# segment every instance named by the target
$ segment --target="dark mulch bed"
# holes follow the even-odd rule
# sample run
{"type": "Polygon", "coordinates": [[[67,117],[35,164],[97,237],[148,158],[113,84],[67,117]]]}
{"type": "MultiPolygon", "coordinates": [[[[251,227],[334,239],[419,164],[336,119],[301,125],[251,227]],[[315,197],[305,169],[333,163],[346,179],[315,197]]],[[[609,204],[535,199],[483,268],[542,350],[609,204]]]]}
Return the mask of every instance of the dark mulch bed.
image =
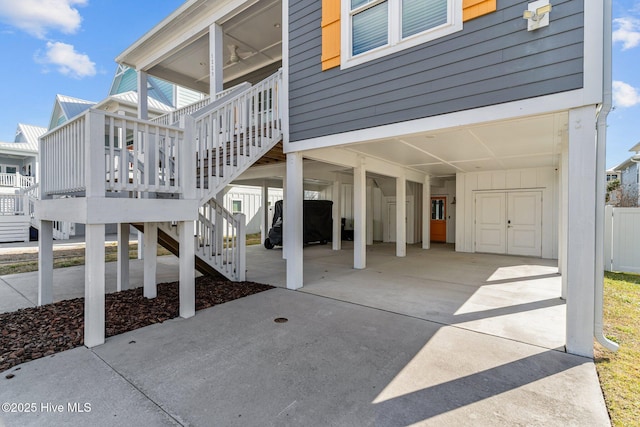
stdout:
{"type": "MultiPolygon", "coordinates": [[[[83,345],[84,321],[84,298],[76,298],[38,307],[22,309],[14,312],[0,314],[0,373],[19,364],[83,345]]],[[[112,336],[177,317],[179,313],[179,288],[177,282],[158,284],[158,298],[149,299],[143,298],[142,287],[106,295],[105,309],[106,337],[112,336]]],[[[196,311],[273,288],[272,286],[249,282],[232,282],[212,277],[203,276],[196,279],[196,311]]]]}

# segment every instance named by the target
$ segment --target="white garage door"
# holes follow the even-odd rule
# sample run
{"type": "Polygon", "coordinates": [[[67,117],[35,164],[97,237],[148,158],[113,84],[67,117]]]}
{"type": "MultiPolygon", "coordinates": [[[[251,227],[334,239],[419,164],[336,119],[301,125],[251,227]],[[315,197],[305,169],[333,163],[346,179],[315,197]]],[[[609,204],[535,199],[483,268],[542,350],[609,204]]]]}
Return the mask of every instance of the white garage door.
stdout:
{"type": "Polygon", "coordinates": [[[525,192],[510,192],[480,193],[475,195],[475,251],[480,252],[533,256],[541,256],[542,252],[541,236],[542,232],[541,216],[542,210],[542,193],[538,191],[527,191],[525,192]]]}

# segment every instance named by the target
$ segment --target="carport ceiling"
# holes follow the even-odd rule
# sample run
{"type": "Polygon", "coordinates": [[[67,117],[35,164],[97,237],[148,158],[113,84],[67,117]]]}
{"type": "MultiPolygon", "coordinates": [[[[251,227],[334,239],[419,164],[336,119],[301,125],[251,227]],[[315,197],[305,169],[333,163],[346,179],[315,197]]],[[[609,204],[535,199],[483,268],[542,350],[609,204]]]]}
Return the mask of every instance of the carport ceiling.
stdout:
{"type": "Polygon", "coordinates": [[[433,132],[428,132],[350,145],[344,148],[363,155],[381,159],[437,177],[450,176],[458,172],[470,172],[488,170],[501,170],[538,167],[557,167],[562,143],[566,142],[567,135],[568,115],[565,111],[553,114],[465,127],[433,132]]]}

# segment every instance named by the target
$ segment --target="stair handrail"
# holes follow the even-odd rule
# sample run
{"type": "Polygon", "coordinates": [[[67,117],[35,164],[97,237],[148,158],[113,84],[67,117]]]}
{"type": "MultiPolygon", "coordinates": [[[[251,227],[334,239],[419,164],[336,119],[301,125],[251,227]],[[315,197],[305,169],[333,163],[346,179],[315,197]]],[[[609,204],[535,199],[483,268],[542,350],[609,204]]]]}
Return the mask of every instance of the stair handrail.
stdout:
{"type": "Polygon", "coordinates": [[[203,204],[243,172],[277,142],[282,138],[281,110],[282,82],[282,68],[272,75],[216,105],[212,104],[192,115],[194,122],[194,136],[197,156],[196,173],[196,184],[198,188],[201,204],[203,204]]]}
{"type": "Polygon", "coordinates": [[[239,90],[243,90],[251,83],[244,82],[217,93],[216,94],[213,99],[209,96],[185,106],[152,119],[149,121],[156,123],[166,125],[173,125],[179,122],[183,116],[197,112],[220,99],[239,90]]]}

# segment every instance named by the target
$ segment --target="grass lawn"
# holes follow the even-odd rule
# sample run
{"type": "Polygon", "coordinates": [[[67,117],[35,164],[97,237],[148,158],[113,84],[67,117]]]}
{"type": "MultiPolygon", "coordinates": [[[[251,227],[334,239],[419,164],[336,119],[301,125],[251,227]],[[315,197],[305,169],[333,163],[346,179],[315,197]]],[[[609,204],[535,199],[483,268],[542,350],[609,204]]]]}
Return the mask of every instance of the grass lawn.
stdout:
{"type": "MultiPolygon", "coordinates": [[[[37,271],[38,267],[38,256],[37,252],[28,252],[30,253],[0,255],[0,276],[10,274],[16,274],[37,271]]],[[[54,268],[60,268],[80,265],[84,265],[84,249],[63,249],[54,247],[54,268]]],[[[117,260],[117,247],[115,243],[107,243],[105,246],[105,262],[112,262],[117,260]]],[[[246,235],[246,245],[252,245],[261,244],[261,233],[246,235]]],[[[137,244],[131,244],[129,248],[129,259],[137,259],[137,244]]],[[[159,246],[158,247],[157,255],[160,256],[172,254],[167,250],[159,246]]]]}
{"type": "Polygon", "coordinates": [[[608,410],[614,426],[635,426],[640,425],[640,275],[623,273],[605,273],[604,310],[604,330],[606,337],[620,345],[618,352],[613,353],[596,344],[595,355],[596,366],[608,410]]]}

